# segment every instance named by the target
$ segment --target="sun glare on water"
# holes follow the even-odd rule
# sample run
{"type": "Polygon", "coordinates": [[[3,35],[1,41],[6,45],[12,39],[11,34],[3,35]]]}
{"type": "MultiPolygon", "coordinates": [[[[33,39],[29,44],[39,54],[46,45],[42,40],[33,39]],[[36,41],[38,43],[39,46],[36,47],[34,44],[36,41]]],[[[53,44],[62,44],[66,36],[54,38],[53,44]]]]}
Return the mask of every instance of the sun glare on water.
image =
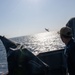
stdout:
{"type": "Polygon", "coordinates": [[[41,33],[36,35],[36,39],[41,42],[43,42],[50,38],[53,38],[52,34],[53,36],[53,33],[48,32],[50,33],[44,32],[46,33],[41,33]]]}

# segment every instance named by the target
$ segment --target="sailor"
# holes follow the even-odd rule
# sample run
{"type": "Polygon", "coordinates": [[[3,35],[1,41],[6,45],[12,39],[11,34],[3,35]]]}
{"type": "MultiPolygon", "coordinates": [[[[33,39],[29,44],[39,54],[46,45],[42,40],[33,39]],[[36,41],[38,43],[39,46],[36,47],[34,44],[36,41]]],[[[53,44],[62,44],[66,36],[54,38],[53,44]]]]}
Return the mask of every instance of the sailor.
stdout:
{"type": "Polygon", "coordinates": [[[61,39],[63,42],[64,44],[65,42],[66,47],[65,51],[64,51],[66,56],[67,64],[69,75],[75,75],[75,43],[73,37],[72,31],[71,28],[67,27],[62,27],[60,30],[60,35],[61,39]]]}
{"type": "Polygon", "coordinates": [[[75,42],[75,17],[71,18],[67,23],[66,26],[70,27],[72,30],[74,40],[75,42]]]}

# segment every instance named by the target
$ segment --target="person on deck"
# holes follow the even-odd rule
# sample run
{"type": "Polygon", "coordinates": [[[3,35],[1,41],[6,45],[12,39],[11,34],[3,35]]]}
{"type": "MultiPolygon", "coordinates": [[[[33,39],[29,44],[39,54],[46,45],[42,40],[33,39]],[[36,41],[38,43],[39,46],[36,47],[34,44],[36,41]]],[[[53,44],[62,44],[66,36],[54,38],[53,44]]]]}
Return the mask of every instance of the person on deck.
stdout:
{"type": "Polygon", "coordinates": [[[70,27],[72,30],[74,40],[75,42],[75,17],[71,18],[67,23],[66,26],[70,27]]]}
{"type": "Polygon", "coordinates": [[[72,31],[70,27],[62,27],[60,30],[60,37],[63,42],[63,44],[64,42],[66,46],[65,49],[64,53],[66,56],[67,66],[69,75],[75,75],[75,43],[73,37],[72,31]]]}

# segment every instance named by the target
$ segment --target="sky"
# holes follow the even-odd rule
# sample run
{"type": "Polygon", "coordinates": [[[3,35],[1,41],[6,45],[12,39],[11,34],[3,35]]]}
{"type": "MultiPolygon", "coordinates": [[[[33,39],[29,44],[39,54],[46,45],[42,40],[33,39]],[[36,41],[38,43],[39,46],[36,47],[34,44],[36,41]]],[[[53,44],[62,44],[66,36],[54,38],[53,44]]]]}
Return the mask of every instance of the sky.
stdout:
{"type": "Polygon", "coordinates": [[[47,28],[51,31],[60,30],[61,27],[65,26],[69,19],[73,17],[75,17],[75,0],[0,0],[0,35],[3,35],[7,37],[13,37],[22,36],[35,34],[43,32],[45,32],[45,29],[43,28],[47,28]]]}

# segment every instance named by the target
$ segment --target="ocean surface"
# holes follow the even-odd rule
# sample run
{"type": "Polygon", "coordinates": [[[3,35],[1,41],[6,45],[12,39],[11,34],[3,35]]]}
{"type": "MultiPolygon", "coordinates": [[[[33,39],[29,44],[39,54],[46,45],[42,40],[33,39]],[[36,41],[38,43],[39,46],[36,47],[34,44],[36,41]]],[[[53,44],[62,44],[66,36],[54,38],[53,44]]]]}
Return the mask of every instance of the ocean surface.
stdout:
{"type": "MultiPolygon", "coordinates": [[[[31,52],[36,55],[40,54],[39,53],[51,51],[56,50],[58,50],[64,47],[65,46],[62,42],[58,33],[56,32],[58,31],[52,31],[50,32],[46,32],[33,35],[24,36],[12,38],[9,38],[9,39],[24,45],[26,48],[30,48],[31,52]]],[[[6,54],[6,53],[5,49],[0,39],[0,75],[3,71],[5,74],[8,70],[7,66],[8,67],[7,61],[6,54]]]]}

